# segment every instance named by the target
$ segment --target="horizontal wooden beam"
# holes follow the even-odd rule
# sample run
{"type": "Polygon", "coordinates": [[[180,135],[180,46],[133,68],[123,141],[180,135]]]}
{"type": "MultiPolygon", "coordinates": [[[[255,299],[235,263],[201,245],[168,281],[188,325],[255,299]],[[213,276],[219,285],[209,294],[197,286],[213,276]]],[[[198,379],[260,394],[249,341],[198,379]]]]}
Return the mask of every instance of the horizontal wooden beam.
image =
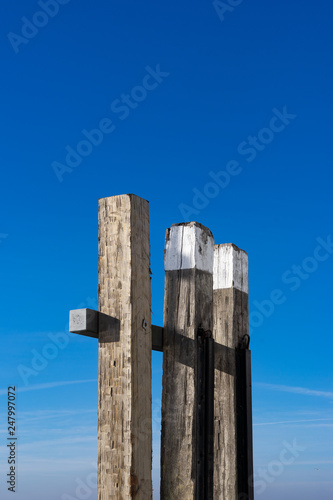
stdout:
{"type": "MultiPolygon", "coordinates": [[[[82,309],[70,310],[69,332],[78,334],[99,339],[99,334],[101,331],[106,332],[117,332],[117,320],[114,318],[98,311],[85,308],[87,309],[82,309]]],[[[163,352],[163,328],[152,324],[152,350],[163,352]]],[[[117,335],[115,335],[114,340],[117,340],[117,335]]]]}
{"type": "Polygon", "coordinates": [[[152,350],[163,352],[163,327],[152,325],[152,350]]]}

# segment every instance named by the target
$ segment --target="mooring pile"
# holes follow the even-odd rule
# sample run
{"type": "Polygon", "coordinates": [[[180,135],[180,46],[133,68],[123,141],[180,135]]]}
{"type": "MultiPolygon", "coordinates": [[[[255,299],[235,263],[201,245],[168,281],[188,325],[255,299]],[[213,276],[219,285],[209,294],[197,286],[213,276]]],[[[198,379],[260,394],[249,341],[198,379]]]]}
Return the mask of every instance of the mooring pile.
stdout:
{"type": "Polygon", "coordinates": [[[248,256],[233,244],[215,244],[211,231],[197,222],[174,224],[167,230],[164,255],[165,273],[164,326],[151,325],[151,306],[149,205],[146,200],[131,194],[99,199],[99,311],[83,309],[70,311],[70,331],[97,338],[99,354],[98,453],[98,500],[132,499],[147,500],[152,499],[152,414],[151,391],[151,349],[163,351],[162,425],[161,436],[161,500],[253,500],[251,369],[248,328],[248,256]]]}

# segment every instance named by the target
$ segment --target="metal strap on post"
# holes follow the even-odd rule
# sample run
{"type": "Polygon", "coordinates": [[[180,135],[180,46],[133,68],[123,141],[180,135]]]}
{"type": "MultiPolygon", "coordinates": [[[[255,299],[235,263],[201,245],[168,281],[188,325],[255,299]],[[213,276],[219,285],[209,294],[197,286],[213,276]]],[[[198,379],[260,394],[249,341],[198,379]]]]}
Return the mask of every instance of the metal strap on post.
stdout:
{"type": "Polygon", "coordinates": [[[199,326],[197,334],[197,467],[196,500],[213,500],[213,494],[214,449],[214,342],[211,331],[205,331],[199,326]]]}
{"type": "Polygon", "coordinates": [[[252,398],[251,375],[251,352],[249,349],[250,336],[245,335],[236,351],[236,378],[237,424],[237,457],[238,479],[238,496],[239,500],[254,500],[253,475],[253,453],[252,430],[252,398]]]}

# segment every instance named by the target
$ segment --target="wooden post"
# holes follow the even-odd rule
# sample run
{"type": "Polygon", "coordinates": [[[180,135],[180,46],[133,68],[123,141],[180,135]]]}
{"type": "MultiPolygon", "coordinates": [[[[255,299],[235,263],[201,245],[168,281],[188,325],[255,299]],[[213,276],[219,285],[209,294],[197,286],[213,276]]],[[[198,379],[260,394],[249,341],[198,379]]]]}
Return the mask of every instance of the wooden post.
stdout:
{"type": "Polygon", "coordinates": [[[197,338],[199,326],[204,330],[212,330],[213,292],[213,264],[214,242],[211,232],[199,223],[174,224],[166,233],[165,262],[165,288],[163,358],[162,421],[161,448],[161,500],[191,500],[199,498],[197,481],[203,478],[197,477],[198,463],[196,410],[197,400],[197,338]]]}
{"type": "Polygon", "coordinates": [[[252,421],[250,417],[251,411],[249,395],[251,375],[248,362],[249,354],[244,351],[238,357],[239,349],[243,349],[248,339],[248,257],[246,253],[232,244],[215,245],[214,264],[214,321],[213,336],[215,340],[215,420],[214,438],[215,444],[214,469],[214,498],[232,500],[253,500],[253,489],[250,485],[252,472],[252,421]],[[246,436],[241,435],[247,425],[249,431],[246,436]],[[242,395],[248,400],[244,409],[244,399],[242,395]],[[244,367],[247,362],[247,378],[244,367]],[[246,442],[249,448],[245,450],[246,442]]]}
{"type": "Polygon", "coordinates": [[[99,199],[99,310],[115,319],[113,330],[100,328],[99,335],[99,395],[98,418],[98,500],[109,500],[124,499],[148,500],[152,498],[152,482],[151,478],[152,458],[151,397],[151,304],[150,275],[149,210],[147,201],[131,194],[99,199]]]}

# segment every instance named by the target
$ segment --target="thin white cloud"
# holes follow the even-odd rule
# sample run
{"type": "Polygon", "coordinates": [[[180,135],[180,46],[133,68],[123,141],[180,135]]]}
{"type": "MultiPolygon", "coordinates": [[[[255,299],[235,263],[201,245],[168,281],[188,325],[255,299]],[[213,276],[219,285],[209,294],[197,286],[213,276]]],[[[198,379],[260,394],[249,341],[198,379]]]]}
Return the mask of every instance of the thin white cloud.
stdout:
{"type": "MultiPolygon", "coordinates": [[[[45,383],[43,384],[38,384],[25,387],[17,387],[16,393],[17,392],[23,392],[39,390],[54,388],[69,385],[75,384],[79,384],[93,382],[97,382],[97,379],[89,379],[85,380],[63,381],[45,383]]],[[[3,395],[7,395],[8,392],[7,389],[3,389],[1,390],[0,391],[0,396],[3,395]]]]}
{"type": "Polygon", "coordinates": [[[333,421],[333,419],[311,419],[307,420],[301,420],[281,421],[269,422],[255,423],[252,425],[256,426],[277,425],[281,424],[300,423],[316,422],[321,421],[333,421]]]}
{"type": "Polygon", "coordinates": [[[72,410],[64,409],[60,410],[56,409],[48,410],[37,410],[34,412],[26,411],[20,413],[21,419],[25,422],[32,422],[51,419],[58,419],[62,421],[63,419],[77,416],[78,415],[82,416],[83,415],[91,415],[89,414],[97,415],[97,408],[95,409],[76,409],[72,410]]]}
{"type": "Polygon", "coordinates": [[[20,448],[22,450],[31,450],[31,449],[35,450],[38,448],[43,448],[51,446],[60,447],[62,448],[67,445],[70,445],[86,443],[91,443],[95,444],[97,437],[97,431],[95,435],[88,436],[68,437],[58,438],[39,441],[34,441],[26,443],[21,443],[20,448]]]}
{"type": "Polygon", "coordinates": [[[287,386],[283,385],[279,385],[264,383],[256,383],[255,385],[269,389],[277,391],[285,392],[310,396],[321,397],[329,399],[333,399],[333,392],[324,391],[320,391],[302,387],[287,386]]]}
{"type": "Polygon", "coordinates": [[[317,460],[313,460],[311,461],[297,461],[297,465],[331,465],[333,464],[333,460],[321,460],[315,461],[317,460]]]}
{"type": "MultiPolygon", "coordinates": [[[[51,446],[53,447],[52,452],[53,454],[55,449],[60,449],[62,453],[66,454],[73,453],[75,447],[85,444],[91,444],[95,447],[97,440],[97,431],[96,435],[71,437],[71,436],[60,438],[62,437],[56,437],[55,439],[51,439],[21,443],[20,446],[20,451],[23,457],[25,452],[31,452],[31,450],[39,453],[44,452],[48,452],[51,446]]],[[[0,453],[7,451],[7,447],[5,445],[0,447],[0,453]]]]}
{"type": "MultiPolygon", "coordinates": [[[[39,475],[54,476],[59,478],[62,476],[76,474],[73,478],[73,483],[75,476],[81,476],[84,481],[84,474],[91,474],[95,472],[97,473],[97,449],[96,453],[92,452],[86,453],[83,459],[82,454],[68,458],[61,457],[57,458],[51,457],[46,457],[40,458],[30,455],[22,455],[20,458],[20,476],[25,477],[29,474],[36,474],[37,470],[39,475]]],[[[7,472],[7,464],[0,464],[0,471],[5,475],[7,472]]]]}

